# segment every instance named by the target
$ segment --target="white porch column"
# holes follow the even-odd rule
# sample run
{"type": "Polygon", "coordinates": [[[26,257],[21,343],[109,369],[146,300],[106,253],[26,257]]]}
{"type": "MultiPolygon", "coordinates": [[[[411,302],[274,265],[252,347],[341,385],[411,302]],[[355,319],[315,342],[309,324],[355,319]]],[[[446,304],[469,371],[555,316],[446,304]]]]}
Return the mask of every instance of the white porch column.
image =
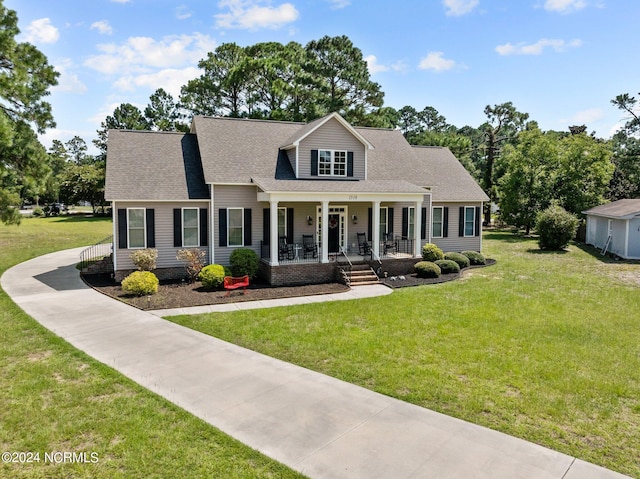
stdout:
{"type": "Polygon", "coordinates": [[[270,226],[269,237],[270,245],[269,243],[270,253],[270,262],[272,266],[279,266],[278,255],[278,201],[272,200],[270,203],[270,226]]]}
{"type": "Polygon", "coordinates": [[[372,216],[373,225],[372,226],[372,231],[371,246],[374,253],[379,259],[380,255],[380,201],[376,200],[372,202],[373,213],[372,216]]]}
{"type": "Polygon", "coordinates": [[[422,217],[422,200],[416,202],[415,210],[414,227],[415,256],[419,258],[422,254],[421,241],[422,217]]]}
{"type": "Polygon", "coordinates": [[[321,209],[321,241],[322,245],[321,252],[321,263],[329,263],[328,248],[328,220],[329,202],[323,199],[321,209]]]}

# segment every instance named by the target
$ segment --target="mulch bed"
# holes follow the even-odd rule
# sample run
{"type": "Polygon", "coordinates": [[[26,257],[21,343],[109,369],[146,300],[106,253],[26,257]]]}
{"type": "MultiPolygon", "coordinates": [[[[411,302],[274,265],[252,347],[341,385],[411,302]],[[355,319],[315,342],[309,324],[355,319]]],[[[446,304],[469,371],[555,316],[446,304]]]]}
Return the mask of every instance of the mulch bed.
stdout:
{"type": "MultiPolygon", "coordinates": [[[[313,285],[278,287],[272,287],[260,279],[254,280],[244,294],[239,290],[232,291],[230,295],[226,296],[226,290],[206,290],[202,288],[200,283],[174,282],[164,282],[160,284],[158,293],[151,296],[138,297],[126,294],[122,290],[120,284],[112,280],[110,275],[100,274],[86,274],[81,276],[87,284],[103,294],[107,295],[143,310],[167,309],[218,304],[224,304],[248,301],[255,301],[300,296],[308,296],[344,292],[351,289],[342,283],[332,283],[313,285]]],[[[394,289],[404,287],[442,283],[458,279],[462,273],[442,274],[439,278],[419,278],[414,274],[395,277],[383,278],[381,282],[394,289]]],[[[495,264],[495,260],[487,259],[487,265],[495,264]]],[[[485,266],[470,266],[467,270],[485,266]]]]}

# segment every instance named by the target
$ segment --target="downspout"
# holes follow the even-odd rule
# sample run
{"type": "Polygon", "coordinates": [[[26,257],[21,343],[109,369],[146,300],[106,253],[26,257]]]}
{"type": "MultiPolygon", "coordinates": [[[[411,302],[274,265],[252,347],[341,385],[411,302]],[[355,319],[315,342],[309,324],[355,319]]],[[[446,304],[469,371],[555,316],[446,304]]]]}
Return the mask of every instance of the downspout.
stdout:
{"type": "Polygon", "coordinates": [[[214,234],[215,230],[214,215],[214,189],[213,184],[209,184],[210,198],[210,225],[209,229],[210,235],[210,241],[209,252],[210,264],[215,264],[215,241],[214,234]]]}
{"type": "Polygon", "coordinates": [[[112,200],[111,204],[112,214],[112,235],[113,239],[112,244],[112,258],[114,269],[114,276],[117,269],[117,261],[116,257],[117,245],[117,239],[116,234],[118,225],[116,223],[117,217],[116,202],[112,200]]]}

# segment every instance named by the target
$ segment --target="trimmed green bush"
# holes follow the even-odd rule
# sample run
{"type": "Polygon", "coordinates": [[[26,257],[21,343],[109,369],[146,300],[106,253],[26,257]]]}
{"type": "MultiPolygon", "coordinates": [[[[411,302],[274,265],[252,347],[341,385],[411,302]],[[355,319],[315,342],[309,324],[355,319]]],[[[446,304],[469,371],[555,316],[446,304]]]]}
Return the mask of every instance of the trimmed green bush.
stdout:
{"type": "Polygon", "coordinates": [[[422,261],[415,264],[414,268],[418,277],[425,278],[437,278],[441,275],[441,271],[440,267],[436,264],[432,262],[426,261],[422,261]]]}
{"type": "Polygon", "coordinates": [[[434,262],[435,261],[444,259],[444,254],[442,250],[436,245],[431,243],[426,243],[422,248],[422,257],[424,261],[434,262]]]}
{"type": "Polygon", "coordinates": [[[444,259],[442,260],[438,260],[434,263],[441,269],[441,274],[456,273],[460,272],[460,266],[455,261],[451,260],[444,259]]]}
{"type": "Polygon", "coordinates": [[[562,250],[566,248],[571,240],[575,237],[579,223],[578,218],[557,205],[553,205],[538,214],[536,228],[539,235],[539,245],[541,249],[556,251],[562,250]]]}
{"type": "Polygon", "coordinates": [[[230,265],[233,277],[248,275],[252,279],[255,277],[258,271],[259,259],[258,255],[253,250],[245,248],[240,248],[233,251],[230,256],[230,265]]]}
{"type": "Polygon", "coordinates": [[[147,271],[135,271],[125,278],[123,279],[121,284],[122,288],[125,293],[140,296],[149,295],[157,293],[159,284],[159,280],[154,273],[147,271]]]}
{"type": "Polygon", "coordinates": [[[158,250],[153,248],[142,249],[133,251],[130,255],[131,260],[135,264],[139,271],[151,271],[156,269],[156,265],[158,254],[158,250]]]}
{"type": "Polygon", "coordinates": [[[44,212],[42,208],[38,207],[37,207],[35,208],[34,208],[31,215],[34,217],[42,217],[44,216],[44,212]]]}
{"type": "Polygon", "coordinates": [[[463,251],[461,254],[465,256],[469,259],[471,265],[484,265],[486,264],[486,260],[484,256],[480,253],[475,251],[463,251]]]}
{"type": "Polygon", "coordinates": [[[198,278],[202,283],[202,286],[206,289],[211,289],[218,288],[223,285],[225,274],[225,269],[223,266],[216,264],[211,264],[202,268],[199,273],[198,278]]]}
{"type": "Polygon", "coordinates": [[[449,252],[444,254],[444,259],[453,261],[457,263],[460,269],[462,269],[470,266],[470,261],[468,257],[460,253],[454,252],[449,252]]]}

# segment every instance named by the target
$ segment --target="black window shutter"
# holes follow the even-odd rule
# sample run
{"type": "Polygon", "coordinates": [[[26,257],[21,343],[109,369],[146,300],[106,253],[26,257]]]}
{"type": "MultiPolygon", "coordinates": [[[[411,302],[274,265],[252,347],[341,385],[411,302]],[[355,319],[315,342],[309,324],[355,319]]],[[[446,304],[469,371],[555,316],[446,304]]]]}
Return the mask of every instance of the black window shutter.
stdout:
{"type": "Polygon", "coordinates": [[[465,220],[464,216],[465,214],[465,208],[460,206],[459,211],[459,235],[460,237],[464,236],[464,232],[465,220]]]}
{"type": "Polygon", "coordinates": [[[449,208],[444,206],[443,211],[443,217],[442,236],[444,237],[448,237],[448,224],[449,208]]]}
{"type": "Polygon", "coordinates": [[[219,225],[218,229],[219,239],[219,246],[223,247],[227,246],[227,209],[219,209],[219,225]]]}
{"type": "Polygon", "coordinates": [[[202,208],[199,210],[200,230],[200,246],[208,246],[208,212],[207,208],[202,208]]]}
{"type": "Polygon", "coordinates": [[[128,245],[127,236],[127,209],[118,209],[118,247],[121,249],[126,249],[128,245]]]}
{"type": "Polygon", "coordinates": [[[146,219],[147,241],[147,248],[155,248],[155,213],[154,209],[146,209],[146,219]]]}
{"type": "Polygon", "coordinates": [[[263,208],[263,244],[265,245],[269,245],[270,243],[270,210],[269,208],[265,208],[264,210],[263,208]]]}
{"type": "Polygon", "coordinates": [[[182,210],[179,208],[173,208],[173,247],[182,247],[182,210]]]}
{"type": "Polygon", "coordinates": [[[394,208],[390,207],[389,207],[387,211],[388,215],[387,220],[387,227],[388,233],[393,233],[394,231],[394,208]]]}
{"type": "Polygon", "coordinates": [[[354,153],[352,152],[347,152],[347,177],[353,177],[354,175],[354,153]]]}
{"type": "Polygon", "coordinates": [[[368,226],[367,235],[368,241],[371,241],[373,229],[373,215],[372,208],[368,208],[368,226]]]}
{"type": "Polygon", "coordinates": [[[244,208],[244,246],[251,246],[252,242],[252,235],[251,212],[251,208],[244,208]]]}
{"type": "Polygon", "coordinates": [[[311,176],[318,176],[318,150],[311,150],[311,173],[310,171],[311,176]]]}
{"type": "Polygon", "coordinates": [[[427,210],[424,206],[421,210],[421,239],[426,239],[427,223],[427,210]]]}
{"type": "Polygon", "coordinates": [[[402,228],[401,233],[403,238],[407,238],[408,237],[409,217],[409,211],[408,207],[403,207],[402,212],[402,228]]]}
{"type": "Polygon", "coordinates": [[[481,232],[480,221],[481,212],[481,208],[476,206],[475,211],[475,237],[480,236],[481,232]]]}
{"type": "Polygon", "coordinates": [[[293,208],[286,208],[286,217],[287,243],[289,244],[294,244],[294,212],[293,208]]]}

